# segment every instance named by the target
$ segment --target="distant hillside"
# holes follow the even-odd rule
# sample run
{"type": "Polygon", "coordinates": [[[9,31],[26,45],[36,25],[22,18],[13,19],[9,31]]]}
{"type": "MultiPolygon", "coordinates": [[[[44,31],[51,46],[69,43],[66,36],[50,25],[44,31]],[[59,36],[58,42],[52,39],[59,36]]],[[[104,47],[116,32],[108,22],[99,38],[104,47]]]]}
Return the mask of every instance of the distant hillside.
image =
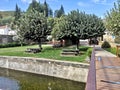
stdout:
{"type": "Polygon", "coordinates": [[[13,21],[14,17],[14,11],[0,11],[0,26],[4,25],[9,24],[13,21]]]}
{"type": "Polygon", "coordinates": [[[0,11],[0,17],[1,15],[3,19],[4,18],[11,16],[13,17],[14,15],[14,11],[0,11]]]}

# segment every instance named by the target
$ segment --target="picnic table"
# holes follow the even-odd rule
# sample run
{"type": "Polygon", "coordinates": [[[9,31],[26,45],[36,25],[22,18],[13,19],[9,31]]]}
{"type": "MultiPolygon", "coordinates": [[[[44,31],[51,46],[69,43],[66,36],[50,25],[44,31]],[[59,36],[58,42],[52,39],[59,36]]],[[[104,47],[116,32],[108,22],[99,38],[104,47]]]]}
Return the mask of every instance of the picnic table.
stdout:
{"type": "Polygon", "coordinates": [[[41,51],[39,48],[26,48],[28,49],[24,52],[33,53],[37,53],[41,51]]]}

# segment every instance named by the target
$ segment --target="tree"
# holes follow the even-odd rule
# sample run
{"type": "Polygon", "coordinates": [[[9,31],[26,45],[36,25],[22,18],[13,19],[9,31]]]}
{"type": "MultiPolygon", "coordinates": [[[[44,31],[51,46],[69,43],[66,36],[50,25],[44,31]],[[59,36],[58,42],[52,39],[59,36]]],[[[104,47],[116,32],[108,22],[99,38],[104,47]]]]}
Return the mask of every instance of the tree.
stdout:
{"type": "Polygon", "coordinates": [[[104,34],[105,27],[104,26],[101,19],[94,15],[90,15],[83,13],[85,12],[80,12],[77,10],[78,11],[72,10],[74,11],[71,11],[68,15],[64,16],[61,17],[56,19],[55,22],[55,23],[52,33],[53,37],[59,39],[57,40],[65,39],[69,39],[74,43],[77,45],[77,50],[79,47],[79,39],[83,39],[96,38],[104,34]]]}
{"type": "Polygon", "coordinates": [[[0,19],[0,25],[6,25],[11,23],[14,19],[12,16],[8,16],[10,17],[7,17],[0,19]]]}
{"type": "Polygon", "coordinates": [[[87,25],[88,29],[89,38],[96,38],[101,36],[104,35],[104,32],[106,28],[105,27],[103,22],[101,18],[98,18],[96,15],[92,14],[94,15],[90,15],[89,14],[88,19],[87,23],[88,21],[87,25]],[[91,33],[91,31],[92,31],[92,32],[91,33]]]}
{"type": "Polygon", "coordinates": [[[0,19],[4,18],[3,17],[0,13],[0,19]]]}
{"type": "Polygon", "coordinates": [[[54,37],[55,37],[60,40],[63,39],[67,40],[68,39],[73,40],[71,41],[77,44],[77,49],[78,47],[78,46],[80,35],[80,30],[79,23],[80,25],[79,16],[79,11],[72,11],[71,13],[66,16],[63,16],[59,18],[58,19],[56,22],[56,23],[52,32],[54,37]]]}
{"type": "Polygon", "coordinates": [[[53,14],[53,11],[52,10],[47,3],[46,0],[45,1],[43,5],[43,12],[45,16],[46,17],[47,17],[51,16],[52,18],[53,14]]]}
{"type": "Polygon", "coordinates": [[[14,23],[15,25],[17,20],[18,22],[18,20],[21,16],[21,10],[16,3],[15,13],[14,14],[15,20],[14,18],[14,23]]]}
{"type": "Polygon", "coordinates": [[[48,16],[53,17],[53,13],[52,9],[49,9],[48,14],[48,16]]]}
{"type": "Polygon", "coordinates": [[[65,14],[63,5],[62,4],[60,9],[61,15],[64,15],[65,14]]]}
{"type": "Polygon", "coordinates": [[[51,34],[52,30],[54,26],[54,18],[50,17],[48,17],[47,20],[47,28],[49,32],[48,34],[51,34]]]}
{"type": "Polygon", "coordinates": [[[48,13],[49,9],[48,11],[48,5],[46,1],[47,0],[45,0],[44,5],[44,13],[45,17],[48,17],[48,13]]]}
{"type": "Polygon", "coordinates": [[[63,6],[61,5],[60,9],[59,10],[55,10],[54,16],[59,18],[60,17],[65,14],[63,6]]]}
{"type": "Polygon", "coordinates": [[[22,17],[18,23],[18,31],[17,31],[20,37],[22,37],[27,40],[31,40],[39,44],[40,49],[42,49],[41,44],[42,39],[43,39],[44,37],[45,39],[48,34],[49,33],[47,29],[47,20],[45,16],[41,13],[37,12],[39,11],[33,10],[28,14],[28,13],[22,16],[22,17]]]}
{"type": "Polygon", "coordinates": [[[105,18],[105,22],[106,28],[114,34],[114,35],[119,36],[120,36],[120,0],[118,0],[117,3],[114,3],[114,7],[111,9],[109,10],[111,11],[108,11],[105,18]]]}
{"type": "Polygon", "coordinates": [[[32,0],[32,4],[31,2],[27,10],[28,13],[32,11],[31,10],[35,9],[36,10],[40,12],[42,12],[44,11],[40,9],[42,9],[42,6],[40,6],[40,1],[39,4],[36,0],[32,0]]]}

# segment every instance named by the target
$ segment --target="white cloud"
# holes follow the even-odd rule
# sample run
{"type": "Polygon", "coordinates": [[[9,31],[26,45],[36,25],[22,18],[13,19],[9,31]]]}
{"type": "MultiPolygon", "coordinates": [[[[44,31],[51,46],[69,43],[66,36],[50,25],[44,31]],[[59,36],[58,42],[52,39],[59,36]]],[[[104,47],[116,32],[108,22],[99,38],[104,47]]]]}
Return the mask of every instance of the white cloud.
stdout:
{"type": "Polygon", "coordinates": [[[78,2],[78,5],[82,7],[88,7],[89,5],[89,4],[82,2],[78,2]]]}
{"type": "Polygon", "coordinates": [[[99,3],[103,4],[107,3],[107,0],[91,0],[95,3],[99,3]]]}
{"type": "Polygon", "coordinates": [[[116,0],[111,1],[109,0],[92,0],[92,2],[94,2],[96,4],[109,5],[113,5],[113,4],[116,0]]]}
{"type": "Polygon", "coordinates": [[[0,9],[0,11],[5,11],[7,10],[0,9]]]}

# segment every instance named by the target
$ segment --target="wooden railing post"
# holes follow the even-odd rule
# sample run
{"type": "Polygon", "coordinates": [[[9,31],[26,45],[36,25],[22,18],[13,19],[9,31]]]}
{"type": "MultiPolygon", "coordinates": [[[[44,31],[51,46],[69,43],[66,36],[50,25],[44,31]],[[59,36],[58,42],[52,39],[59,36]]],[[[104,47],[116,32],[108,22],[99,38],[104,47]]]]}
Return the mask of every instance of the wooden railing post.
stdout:
{"type": "Polygon", "coordinates": [[[118,53],[119,55],[119,51],[120,45],[116,45],[116,55],[119,56],[118,53]]]}
{"type": "Polygon", "coordinates": [[[93,51],[92,51],[90,65],[87,79],[86,86],[85,90],[96,90],[96,72],[95,59],[95,46],[93,46],[93,51]]]}

